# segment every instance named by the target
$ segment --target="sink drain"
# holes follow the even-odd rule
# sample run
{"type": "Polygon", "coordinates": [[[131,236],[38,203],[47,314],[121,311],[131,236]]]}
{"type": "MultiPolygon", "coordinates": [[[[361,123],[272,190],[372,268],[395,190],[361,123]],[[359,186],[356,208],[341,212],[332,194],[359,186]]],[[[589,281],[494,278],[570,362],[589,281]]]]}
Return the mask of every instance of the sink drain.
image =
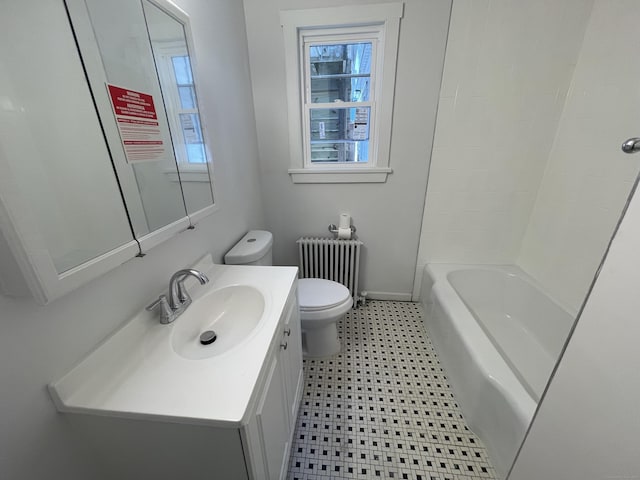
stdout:
{"type": "Polygon", "coordinates": [[[215,332],[211,330],[207,330],[200,335],[200,343],[203,345],[209,345],[213,343],[217,338],[217,336],[215,332]]]}

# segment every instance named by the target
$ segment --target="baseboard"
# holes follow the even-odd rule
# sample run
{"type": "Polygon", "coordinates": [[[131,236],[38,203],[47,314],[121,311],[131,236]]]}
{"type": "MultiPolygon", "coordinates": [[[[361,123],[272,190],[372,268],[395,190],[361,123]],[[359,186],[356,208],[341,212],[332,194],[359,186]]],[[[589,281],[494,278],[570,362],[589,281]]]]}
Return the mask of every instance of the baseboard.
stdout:
{"type": "Polygon", "coordinates": [[[379,292],[367,291],[366,298],[368,300],[380,300],[403,301],[411,301],[412,297],[411,293],[384,292],[379,292]]]}

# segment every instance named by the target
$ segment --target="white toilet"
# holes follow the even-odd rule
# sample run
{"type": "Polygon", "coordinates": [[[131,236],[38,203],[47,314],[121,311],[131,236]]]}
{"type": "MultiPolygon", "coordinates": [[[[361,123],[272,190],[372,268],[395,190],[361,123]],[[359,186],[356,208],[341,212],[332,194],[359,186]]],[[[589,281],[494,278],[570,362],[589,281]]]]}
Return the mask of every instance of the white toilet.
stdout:
{"type": "MultiPolygon", "coordinates": [[[[342,284],[329,280],[311,278],[298,280],[298,296],[300,307],[303,350],[306,357],[322,357],[334,355],[340,352],[341,347],[337,331],[337,321],[350,310],[353,304],[353,300],[348,289],[342,284]]],[[[236,265],[272,265],[272,234],[267,231],[254,230],[247,233],[225,256],[225,263],[236,265]]]]}

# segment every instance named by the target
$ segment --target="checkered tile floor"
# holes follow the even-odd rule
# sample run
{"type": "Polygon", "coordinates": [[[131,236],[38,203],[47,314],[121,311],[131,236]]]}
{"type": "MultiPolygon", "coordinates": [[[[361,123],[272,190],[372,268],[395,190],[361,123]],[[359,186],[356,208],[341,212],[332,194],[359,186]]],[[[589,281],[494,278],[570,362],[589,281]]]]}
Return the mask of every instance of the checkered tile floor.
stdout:
{"type": "Polygon", "coordinates": [[[489,462],[487,453],[476,435],[467,428],[423,325],[423,310],[419,304],[405,302],[371,301],[365,306],[351,311],[338,326],[344,352],[327,359],[304,360],[305,386],[290,458],[289,480],[392,478],[418,480],[450,480],[495,479],[495,473],[489,462]]]}

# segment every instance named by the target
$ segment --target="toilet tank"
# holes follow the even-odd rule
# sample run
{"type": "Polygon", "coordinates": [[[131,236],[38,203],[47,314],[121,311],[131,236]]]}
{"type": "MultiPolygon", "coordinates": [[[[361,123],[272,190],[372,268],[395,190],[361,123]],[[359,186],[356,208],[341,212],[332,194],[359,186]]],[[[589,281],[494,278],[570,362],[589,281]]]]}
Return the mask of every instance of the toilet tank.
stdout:
{"type": "Polygon", "coordinates": [[[271,232],[259,230],[251,230],[243,237],[235,245],[225,256],[225,263],[231,265],[272,265],[272,248],[273,238],[271,232]]]}

